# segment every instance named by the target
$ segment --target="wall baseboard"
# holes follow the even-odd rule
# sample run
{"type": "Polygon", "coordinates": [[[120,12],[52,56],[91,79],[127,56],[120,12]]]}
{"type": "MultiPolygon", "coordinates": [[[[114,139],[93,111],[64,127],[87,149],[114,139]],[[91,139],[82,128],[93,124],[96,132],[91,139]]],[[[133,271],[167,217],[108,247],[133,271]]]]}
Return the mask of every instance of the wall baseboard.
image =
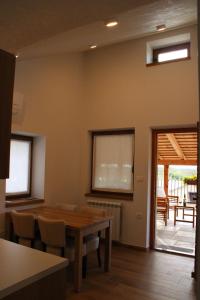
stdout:
{"type": "Polygon", "coordinates": [[[5,239],[5,232],[0,232],[0,238],[5,239]]]}
{"type": "MultiPolygon", "coordinates": [[[[130,249],[146,252],[151,251],[151,249],[149,247],[147,248],[139,246],[130,245],[125,243],[123,243],[120,241],[118,241],[112,240],[112,245],[115,246],[130,248],[130,249]]],[[[102,236],[101,238],[101,242],[105,243],[104,242],[105,239],[102,236]]]]}
{"type": "Polygon", "coordinates": [[[116,246],[121,246],[135,250],[140,251],[146,252],[150,251],[150,248],[147,248],[139,246],[130,245],[117,241],[112,241],[113,245],[116,246]]]}

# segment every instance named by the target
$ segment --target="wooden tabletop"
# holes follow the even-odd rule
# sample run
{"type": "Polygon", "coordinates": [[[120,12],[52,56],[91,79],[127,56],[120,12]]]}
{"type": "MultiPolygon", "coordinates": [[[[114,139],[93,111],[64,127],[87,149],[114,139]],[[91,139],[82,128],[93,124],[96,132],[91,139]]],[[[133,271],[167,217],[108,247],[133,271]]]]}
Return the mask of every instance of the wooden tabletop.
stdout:
{"type": "Polygon", "coordinates": [[[53,207],[41,206],[43,207],[39,207],[28,209],[23,210],[23,212],[25,212],[32,213],[36,218],[39,216],[45,217],[51,219],[55,219],[64,221],[65,225],[68,227],[75,229],[77,228],[82,229],[87,228],[96,224],[102,223],[103,221],[107,221],[112,219],[112,216],[105,216],[105,217],[93,215],[89,213],[84,212],[72,211],[64,209],[53,207]]]}
{"type": "MultiPolygon", "coordinates": [[[[82,278],[82,256],[83,240],[84,236],[101,231],[101,230],[105,230],[105,236],[104,249],[105,247],[104,256],[104,271],[107,272],[111,269],[111,259],[112,237],[111,238],[112,230],[112,216],[105,216],[105,217],[94,215],[92,213],[77,211],[72,211],[55,207],[45,206],[38,207],[18,210],[19,211],[30,213],[34,215],[36,220],[40,216],[50,219],[57,220],[61,220],[65,223],[68,235],[74,236],[75,246],[74,274],[74,286],[76,291],[79,292],[81,288],[82,278]]],[[[8,212],[7,219],[7,237],[11,239],[12,233],[11,218],[8,212]]]]}

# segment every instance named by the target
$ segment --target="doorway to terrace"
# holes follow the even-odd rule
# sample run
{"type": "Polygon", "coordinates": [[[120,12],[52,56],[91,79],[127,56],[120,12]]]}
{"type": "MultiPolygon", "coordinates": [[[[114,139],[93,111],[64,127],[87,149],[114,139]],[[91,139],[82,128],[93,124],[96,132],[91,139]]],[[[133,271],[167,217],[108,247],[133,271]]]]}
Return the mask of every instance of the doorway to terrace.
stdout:
{"type": "Polygon", "coordinates": [[[184,130],[165,131],[167,130],[154,132],[154,170],[155,178],[154,217],[155,232],[154,239],[154,247],[155,249],[191,255],[195,254],[196,217],[197,185],[197,133],[195,129],[182,129],[184,130]]]}

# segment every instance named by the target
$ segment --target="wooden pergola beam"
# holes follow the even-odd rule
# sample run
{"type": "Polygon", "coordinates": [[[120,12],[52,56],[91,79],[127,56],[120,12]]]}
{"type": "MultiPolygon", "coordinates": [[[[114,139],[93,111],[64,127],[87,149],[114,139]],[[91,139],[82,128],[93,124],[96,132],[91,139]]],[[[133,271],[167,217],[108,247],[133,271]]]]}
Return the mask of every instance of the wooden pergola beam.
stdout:
{"type": "Polygon", "coordinates": [[[167,197],[168,194],[168,188],[169,174],[169,165],[164,165],[164,190],[167,197]]]}
{"type": "Polygon", "coordinates": [[[175,137],[173,133],[169,133],[171,134],[166,134],[167,137],[170,142],[176,153],[180,159],[186,160],[186,158],[182,150],[175,137]]]}
{"type": "Polygon", "coordinates": [[[184,159],[178,160],[170,160],[158,159],[158,162],[156,162],[160,165],[197,165],[197,160],[182,160],[184,159]]]}

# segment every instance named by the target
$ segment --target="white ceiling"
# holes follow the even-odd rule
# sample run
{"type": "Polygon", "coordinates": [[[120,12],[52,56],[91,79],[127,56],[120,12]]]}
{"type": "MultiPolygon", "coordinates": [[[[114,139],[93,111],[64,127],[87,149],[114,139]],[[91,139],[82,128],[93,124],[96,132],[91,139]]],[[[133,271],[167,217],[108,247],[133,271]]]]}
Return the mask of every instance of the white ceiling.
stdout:
{"type": "Polygon", "coordinates": [[[61,0],[34,0],[18,0],[16,7],[13,7],[13,0],[8,0],[0,4],[0,48],[20,54],[20,59],[74,51],[83,51],[87,50],[89,45],[94,43],[103,46],[125,40],[136,38],[155,33],[156,25],[164,23],[170,29],[191,25],[197,23],[197,7],[196,0],[161,0],[157,1],[147,0],[61,0]],[[105,20],[116,16],[120,24],[115,28],[107,29],[104,24],[105,20]]]}

